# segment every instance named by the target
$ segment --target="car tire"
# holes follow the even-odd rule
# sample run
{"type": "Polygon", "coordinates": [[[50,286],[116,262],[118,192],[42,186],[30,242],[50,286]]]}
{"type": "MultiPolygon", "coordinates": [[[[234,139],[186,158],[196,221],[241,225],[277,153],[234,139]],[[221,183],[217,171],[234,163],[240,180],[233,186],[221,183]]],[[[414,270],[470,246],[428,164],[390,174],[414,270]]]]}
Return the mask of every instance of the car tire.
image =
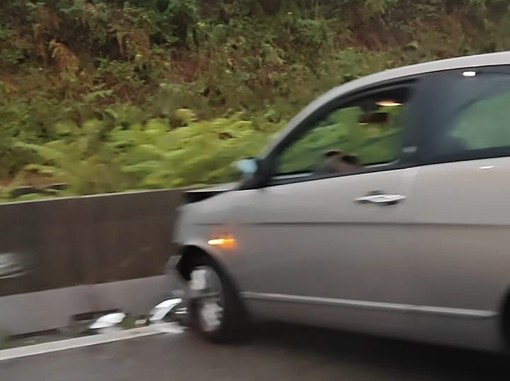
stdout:
{"type": "Polygon", "coordinates": [[[209,256],[198,256],[193,258],[188,283],[190,295],[189,308],[190,312],[191,326],[208,341],[216,343],[226,343],[238,341],[247,337],[248,327],[248,314],[232,282],[215,262],[209,256]]]}

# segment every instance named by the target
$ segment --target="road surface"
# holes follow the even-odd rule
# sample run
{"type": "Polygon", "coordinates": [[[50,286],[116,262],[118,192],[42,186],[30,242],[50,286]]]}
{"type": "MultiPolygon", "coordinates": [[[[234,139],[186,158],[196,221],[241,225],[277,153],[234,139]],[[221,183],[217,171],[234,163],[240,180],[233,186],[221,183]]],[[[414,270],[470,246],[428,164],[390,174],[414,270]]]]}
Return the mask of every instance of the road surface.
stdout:
{"type": "Polygon", "coordinates": [[[164,380],[181,381],[253,381],[257,380],[294,381],[377,381],[381,380],[390,381],[431,381],[510,380],[510,360],[500,357],[466,351],[441,348],[316,329],[282,325],[272,325],[263,328],[249,343],[233,346],[218,346],[206,343],[190,333],[158,335],[4,361],[0,362],[0,381],[149,381],[164,380]]]}

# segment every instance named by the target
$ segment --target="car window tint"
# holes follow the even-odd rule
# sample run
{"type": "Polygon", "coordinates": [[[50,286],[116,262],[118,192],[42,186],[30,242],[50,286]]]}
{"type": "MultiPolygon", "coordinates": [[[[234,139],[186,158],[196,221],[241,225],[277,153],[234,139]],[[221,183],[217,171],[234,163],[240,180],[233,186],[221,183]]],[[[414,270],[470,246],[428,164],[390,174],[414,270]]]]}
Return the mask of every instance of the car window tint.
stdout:
{"type": "Polygon", "coordinates": [[[465,78],[459,77],[441,97],[446,101],[442,105],[443,110],[438,110],[442,117],[436,121],[439,127],[426,146],[426,157],[433,161],[451,161],[475,159],[489,157],[506,156],[510,154],[510,75],[502,73],[482,73],[473,78],[465,78]]]}
{"type": "Polygon", "coordinates": [[[460,113],[450,134],[454,138],[461,139],[467,150],[478,150],[496,147],[501,147],[510,146],[510,91],[500,95],[494,96],[475,102],[460,113]]]}

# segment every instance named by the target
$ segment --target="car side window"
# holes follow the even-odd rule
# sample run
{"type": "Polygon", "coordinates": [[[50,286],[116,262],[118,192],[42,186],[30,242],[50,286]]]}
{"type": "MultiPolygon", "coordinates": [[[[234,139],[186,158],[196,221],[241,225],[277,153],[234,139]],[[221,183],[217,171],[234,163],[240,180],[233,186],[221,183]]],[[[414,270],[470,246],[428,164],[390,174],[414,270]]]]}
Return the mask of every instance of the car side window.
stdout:
{"type": "Polygon", "coordinates": [[[480,73],[474,77],[468,78],[460,78],[453,83],[447,94],[443,95],[449,105],[444,106],[448,111],[440,123],[440,128],[429,145],[427,156],[434,160],[440,159],[440,161],[472,159],[510,155],[510,75],[502,73],[480,73]]]}
{"type": "Polygon", "coordinates": [[[510,146],[510,88],[509,91],[502,94],[488,97],[475,102],[460,112],[455,121],[449,136],[461,140],[464,145],[466,150],[477,150],[501,147],[510,146]]]}
{"type": "Polygon", "coordinates": [[[389,91],[373,94],[368,97],[362,97],[330,111],[314,122],[295,140],[288,145],[278,156],[274,173],[274,177],[300,176],[318,176],[356,173],[369,166],[393,162],[398,158],[402,131],[402,120],[403,112],[410,96],[410,87],[404,87],[400,88],[389,91]]]}

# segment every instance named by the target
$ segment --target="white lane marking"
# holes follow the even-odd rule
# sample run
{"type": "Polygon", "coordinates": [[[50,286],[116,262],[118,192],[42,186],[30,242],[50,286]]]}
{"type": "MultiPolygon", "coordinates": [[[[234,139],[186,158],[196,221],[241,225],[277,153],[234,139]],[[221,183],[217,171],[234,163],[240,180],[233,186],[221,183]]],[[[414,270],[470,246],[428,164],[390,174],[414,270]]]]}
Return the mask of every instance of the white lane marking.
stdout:
{"type": "Polygon", "coordinates": [[[132,329],[117,332],[101,334],[79,338],[69,339],[14,348],[10,349],[0,350],[0,362],[3,361],[45,354],[96,345],[143,337],[166,333],[177,334],[184,331],[181,327],[165,324],[160,326],[157,325],[132,329]]]}

